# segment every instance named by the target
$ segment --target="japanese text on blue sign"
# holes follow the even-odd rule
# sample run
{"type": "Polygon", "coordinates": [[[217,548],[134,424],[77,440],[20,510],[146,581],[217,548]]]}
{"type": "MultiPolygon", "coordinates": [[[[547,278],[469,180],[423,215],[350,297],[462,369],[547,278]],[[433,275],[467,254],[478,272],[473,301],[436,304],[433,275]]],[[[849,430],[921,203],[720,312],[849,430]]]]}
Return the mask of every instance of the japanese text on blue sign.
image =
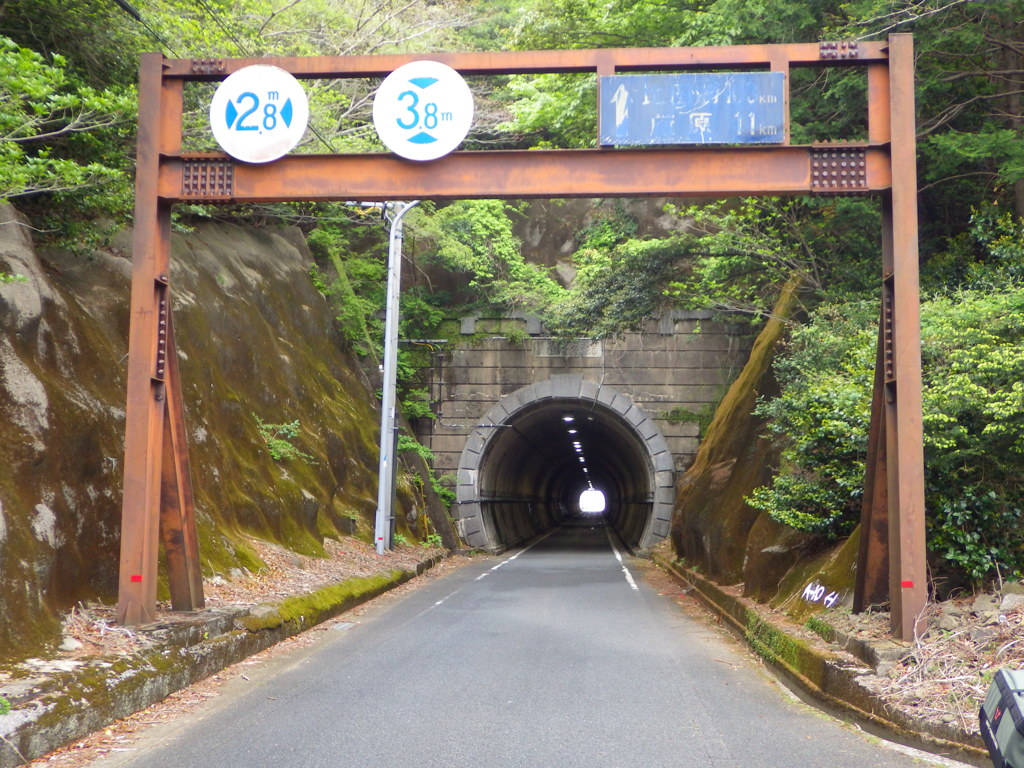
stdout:
{"type": "Polygon", "coordinates": [[[784,74],[771,72],[746,72],[742,73],[703,73],[601,76],[600,141],[605,146],[633,146],[675,144],[774,144],[784,142],[784,74]]]}

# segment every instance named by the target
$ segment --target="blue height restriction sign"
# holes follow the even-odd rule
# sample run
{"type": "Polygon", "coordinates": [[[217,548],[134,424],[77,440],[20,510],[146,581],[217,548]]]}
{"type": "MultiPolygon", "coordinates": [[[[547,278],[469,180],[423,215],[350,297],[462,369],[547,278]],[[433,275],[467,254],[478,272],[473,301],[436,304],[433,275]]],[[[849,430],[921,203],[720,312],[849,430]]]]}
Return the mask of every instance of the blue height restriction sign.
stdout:
{"type": "Polygon", "coordinates": [[[305,134],[309,115],[308,99],[302,86],[294,76],[282,69],[267,65],[252,65],[236,71],[220,83],[211,100],[209,114],[212,133],[224,151],[236,159],[251,163],[267,163],[278,159],[292,150],[305,134]]]}
{"type": "Polygon", "coordinates": [[[603,146],[633,146],[679,144],[775,144],[784,142],[784,74],[772,72],[745,72],[741,73],[699,73],[601,76],[600,141],[603,146]]]}
{"type": "Polygon", "coordinates": [[[397,68],[385,78],[374,97],[373,110],[373,123],[383,144],[393,152],[406,159],[418,161],[427,161],[441,158],[456,149],[466,137],[473,121],[474,109],[473,95],[467,83],[457,71],[439,62],[428,60],[409,62],[397,68]]]}

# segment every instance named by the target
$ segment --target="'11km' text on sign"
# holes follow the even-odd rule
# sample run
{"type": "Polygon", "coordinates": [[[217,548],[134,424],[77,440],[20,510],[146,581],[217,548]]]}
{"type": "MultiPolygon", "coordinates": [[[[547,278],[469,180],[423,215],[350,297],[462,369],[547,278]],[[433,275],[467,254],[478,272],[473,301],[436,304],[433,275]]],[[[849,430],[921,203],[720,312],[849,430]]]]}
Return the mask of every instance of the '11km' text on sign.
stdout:
{"type": "Polygon", "coordinates": [[[782,73],[748,72],[744,73],[704,73],[601,76],[600,140],[603,146],[636,146],[674,144],[774,144],[784,142],[784,77],[782,73]]]}

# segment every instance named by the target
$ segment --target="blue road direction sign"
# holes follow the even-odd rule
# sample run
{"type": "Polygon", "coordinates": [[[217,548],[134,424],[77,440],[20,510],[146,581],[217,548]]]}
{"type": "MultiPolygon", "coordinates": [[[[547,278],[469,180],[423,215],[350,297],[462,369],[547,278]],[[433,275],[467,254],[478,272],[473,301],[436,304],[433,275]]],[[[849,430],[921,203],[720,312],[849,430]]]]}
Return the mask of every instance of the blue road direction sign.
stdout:
{"type": "Polygon", "coordinates": [[[601,76],[600,141],[603,146],[635,146],[681,144],[775,144],[784,142],[784,74],[772,72],[743,72],[739,73],[699,73],[601,76]]]}

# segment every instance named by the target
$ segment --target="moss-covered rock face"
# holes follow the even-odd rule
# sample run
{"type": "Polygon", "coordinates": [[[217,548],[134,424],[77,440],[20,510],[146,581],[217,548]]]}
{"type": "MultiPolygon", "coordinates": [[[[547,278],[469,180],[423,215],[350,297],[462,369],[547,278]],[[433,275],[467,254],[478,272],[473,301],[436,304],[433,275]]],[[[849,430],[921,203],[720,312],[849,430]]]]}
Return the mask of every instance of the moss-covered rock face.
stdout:
{"type": "MultiPolygon", "coordinates": [[[[309,280],[310,257],[297,230],[261,231],[224,224],[205,224],[172,239],[171,289],[204,573],[261,565],[240,534],[252,533],[311,555],[322,552],[322,537],[370,531],[375,508],[378,416],[372,384],[338,343],[326,303],[309,280]],[[271,425],[299,421],[301,429],[293,443],[311,459],[272,460],[254,416],[271,425]]],[[[0,284],[0,656],[12,656],[55,637],[59,612],[79,599],[116,597],[120,521],[131,236],[123,233],[109,248],[85,258],[61,252],[34,252],[27,227],[10,205],[0,209],[0,272],[27,278],[0,284]]],[[[402,501],[426,509],[423,498],[402,501]]]]}
{"type": "Polygon", "coordinates": [[[763,422],[752,413],[758,396],[773,394],[776,386],[771,371],[772,358],[785,329],[782,320],[792,311],[795,283],[785,287],[772,316],[757,338],[748,361],[721,402],[691,466],[679,483],[670,539],[677,556],[723,584],[744,584],[744,594],[785,610],[800,619],[822,608],[800,598],[806,584],[815,581],[851,599],[856,557],[856,540],[826,547],[820,538],[776,523],[769,516],[746,503],[745,499],[756,487],[770,482],[778,458],[777,451],[763,433],[763,422]]]}
{"type": "Polygon", "coordinates": [[[769,481],[775,458],[772,446],[761,435],[762,422],[751,414],[758,396],[776,390],[771,368],[774,351],[785,330],[782,318],[788,316],[797,285],[793,284],[785,288],[774,313],[757,338],[746,364],[721,401],[701,443],[693,463],[679,483],[671,535],[676,552],[692,565],[700,567],[712,577],[730,585],[743,580],[743,567],[748,547],[748,535],[760,513],[743,500],[752,489],[769,481]]]}

